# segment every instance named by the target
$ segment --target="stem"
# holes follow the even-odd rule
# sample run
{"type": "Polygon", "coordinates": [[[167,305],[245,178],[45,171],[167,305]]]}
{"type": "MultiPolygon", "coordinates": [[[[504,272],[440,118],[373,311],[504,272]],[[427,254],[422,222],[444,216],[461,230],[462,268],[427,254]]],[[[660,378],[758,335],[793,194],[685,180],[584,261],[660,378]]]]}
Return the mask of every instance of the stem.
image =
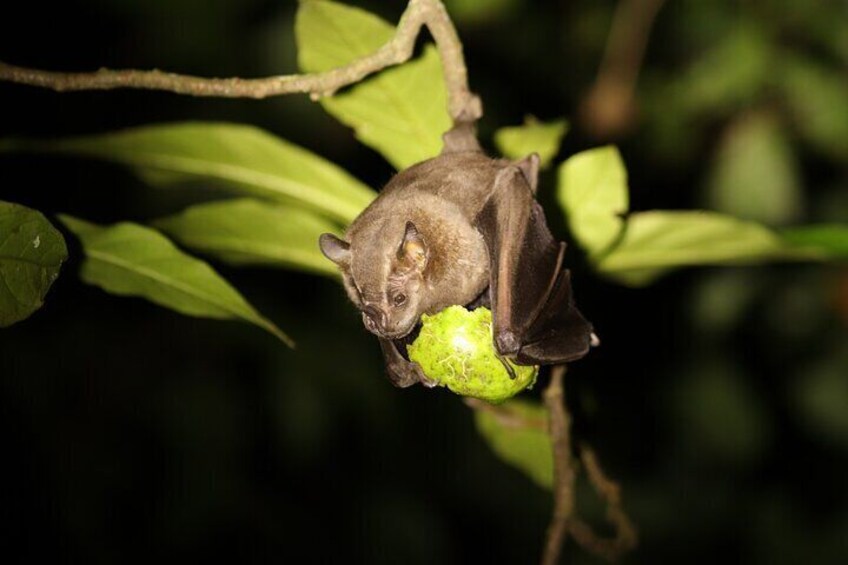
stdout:
{"type": "Polygon", "coordinates": [[[19,67],[0,61],[0,80],[61,91],[104,90],[123,88],[157,90],[195,96],[262,99],[267,97],[297,93],[307,93],[314,100],[331,95],[339,89],[360,81],[369,75],[410,59],[421,28],[426,25],[433,36],[441,56],[448,97],[449,112],[455,122],[464,117],[475,121],[483,114],[479,99],[467,87],[467,72],[460,40],[441,0],[410,0],[390,41],[372,54],[356,60],[344,66],[321,73],[285,75],[250,79],[236,77],[228,78],[205,78],[166,72],[156,69],[148,71],[131,69],[123,70],[100,69],[94,72],[64,73],[19,67]]]}
{"type": "Polygon", "coordinates": [[[544,401],[549,413],[549,433],[551,437],[554,459],[554,511],[547,532],[547,536],[541,565],[554,565],[558,562],[575,506],[574,497],[574,487],[576,476],[576,470],[573,464],[570,442],[570,417],[565,406],[563,379],[566,369],[565,365],[560,365],[553,368],[550,382],[543,394],[544,401]]]}
{"type": "Polygon", "coordinates": [[[587,445],[582,445],[580,451],[581,461],[591,484],[600,497],[607,503],[606,519],[615,529],[615,535],[611,538],[603,538],[594,533],[591,527],[581,522],[575,521],[570,528],[572,535],[580,546],[589,551],[610,561],[615,561],[623,554],[635,547],[638,542],[638,535],[635,527],[623,508],[620,487],[617,483],[607,477],[600,464],[594,450],[587,445]]]}

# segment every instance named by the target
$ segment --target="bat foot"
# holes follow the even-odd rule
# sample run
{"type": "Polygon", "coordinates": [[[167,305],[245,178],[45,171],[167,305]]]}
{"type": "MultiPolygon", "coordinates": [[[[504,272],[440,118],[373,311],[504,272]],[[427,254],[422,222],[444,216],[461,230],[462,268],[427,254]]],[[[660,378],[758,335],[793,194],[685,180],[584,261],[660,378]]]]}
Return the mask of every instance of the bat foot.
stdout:
{"type": "Polygon", "coordinates": [[[495,343],[497,351],[502,355],[514,355],[520,350],[521,344],[516,334],[508,330],[503,330],[498,332],[495,338],[495,343]]]}
{"type": "Polygon", "coordinates": [[[420,366],[415,363],[411,363],[413,369],[420,383],[427,388],[435,388],[439,382],[426,376],[420,366]]]}
{"type": "Polygon", "coordinates": [[[506,370],[511,380],[516,380],[516,374],[514,369],[505,357],[501,355],[496,353],[497,357],[506,370]]]}
{"type": "Polygon", "coordinates": [[[596,333],[592,332],[590,338],[590,346],[593,347],[597,347],[601,345],[601,341],[599,337],[598,337],[596,333]]]}

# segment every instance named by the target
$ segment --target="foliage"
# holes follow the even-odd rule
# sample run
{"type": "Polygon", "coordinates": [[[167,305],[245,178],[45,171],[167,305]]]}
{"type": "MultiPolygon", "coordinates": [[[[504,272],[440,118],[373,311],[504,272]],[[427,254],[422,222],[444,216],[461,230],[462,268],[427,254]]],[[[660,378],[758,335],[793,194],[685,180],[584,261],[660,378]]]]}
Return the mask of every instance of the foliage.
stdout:
{"type": "MultiPolygon", "coordinates": [[[[833,30],[794,38],[798,44],[819,42],[805,54],[789,53],[785,32],[763,28],[753,16],[689,2],[668,18],[683,25],[691,17],[716,36],[675,38],[681,54],[647,72],[642,88],[647,136],[644,148],[601,146],[557,162],[566,122],[533,122],[498,129],[492,139],[500,154],[515,159],[535,150],[557,170],[555,195],[571,235],[559,234],[580,247],[595,275],[629,286],[645,286],[680,268],[709,265],[737,266],[779,261],[843,259],[848,256],[848,231],[835,206],[813,207],[810,169],[845,168],[848,133],[847,86],[834,61],[845,61],[844,43],[833,30]],[[644,176],[629,190],[624,155],[631,166],[643,150],[668,170],[696,162],[704,169],[700,209],[646,210],[644,176]],[[793,225],[813,218],[820,224],[793,225]],[[829,52],[827,57],[813,58],[818,50],[829,52]]],[[[336,270],[317,252],[317,234],[327,231],[339,233],[373,199],[374,191],[337,165],[267,132],[238,124],[196,122],[149,126],[113,133],[54,141],[6,140],[0,150],[50,152],[95,157],[129,166],[151,185],[171,191],[188,182],[224,199],[206,203],[207,197],[175,215],[150,219],[150,227],[125,223],[104,227],[64,216],[62,222],[79,237],[85,257],[80,277],[112,293],[141,296],[160,305],[190,315],[246,321],[288,339],[212,268],[171,243],[229,265],[283,268],[336,277],[336,270]]],[[[440,63],[433,46],[426,45],[417,59],[319,101],[323,107],[397,170],[436,154],[448,122],[440,63]]],[[[747,387],[737,386],[747,375],[722,375],[723,365],[705,362],[705,373],[679,369],[673,417],[680,437],[696,438],[706,459],[743,461],[763,451],[772,414],[762,408],[747,387]]],[[[0,326],[15,323],[39,308],[67,253],[62,237],[39,212],[3,202],[0,217],[0,279],[0,326]]],[[[767,294],[774,303],[766,310],[789,340],[801,331],[816,336],[830,335],[792,306],[818,283],[806,279],[799,289],[770,286],[751,272],[733,269],[703,275],[698,320],[705,335],[733,339],[733,327],[758,305],[756,295],[767,294]]],[[[297,18],[298,58],[303,70],[331,68],[379,47],[393,31],[387,22],[362,10],[324,1],[302,1],[297,18]]],[[[551,455],[541,406],[529,399],[502,405],[540,424],[529,429],[509,426],[509,415],[480,409],[475,413],[478,429],[496,454],[545,488],[551,485],[551,455]]],[[[804,425],[838,446],[846,442],[843,364],[840,358],[810,367],[786,396],[797,405],[804,425]]],[[[758,526],[796,530],[793,522],[772,524],[758,526]]],[[[570,140],[568,151],[586,145],[586,139],[570,140]]],[[[821,194],[845,189],[842,185],[815,189],[821,194]]],[[[637,356],[631,378],[643,378],[637,356]]],[[[692,204],[668,190],[676,203],[692,204]]]]}
{"type": "Polygon", "coordinates": [[[58,276],[60,268],[67,256],[67,250],[63,237],[41,213],[19,205],[0,201],[0,327],[5,327],[26,318],[42,306],[44,298],[53,282],[58,276]]]}

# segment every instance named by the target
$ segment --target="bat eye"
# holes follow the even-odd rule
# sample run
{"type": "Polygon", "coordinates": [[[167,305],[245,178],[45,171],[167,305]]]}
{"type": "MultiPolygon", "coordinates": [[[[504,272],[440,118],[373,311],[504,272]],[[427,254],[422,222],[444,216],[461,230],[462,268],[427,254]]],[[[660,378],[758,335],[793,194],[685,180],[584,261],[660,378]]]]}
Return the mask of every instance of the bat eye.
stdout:
{"type": "Polygon", "coordinates": [[[401,306],[406,302],[407,298],[405,294],[402,293],[396,294],[393,299],[393,304],[397,307],[401,306]]]}

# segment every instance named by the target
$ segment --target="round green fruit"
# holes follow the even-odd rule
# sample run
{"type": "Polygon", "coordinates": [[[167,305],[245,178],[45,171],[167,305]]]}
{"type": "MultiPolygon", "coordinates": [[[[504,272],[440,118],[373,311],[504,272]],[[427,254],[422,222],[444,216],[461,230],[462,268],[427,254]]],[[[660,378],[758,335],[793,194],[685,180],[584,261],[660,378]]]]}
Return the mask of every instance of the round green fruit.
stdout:
{"type": "Polygon", "coordinates": [[[478,308],[470,312],[461,306],[450,306],[435,315],[422,315],[422,327],[417,338],[408,348],[409,359],[420,366],[426,376],[460,395],[473,397],[496,403],[504,401],[534,384],[539,367],[517,365],[508,360],[499,357],[493,345],[491,311],[486,308],[478,308]],[[511,377],[503,363],[509,363],[516,377],[511,377]]]}

